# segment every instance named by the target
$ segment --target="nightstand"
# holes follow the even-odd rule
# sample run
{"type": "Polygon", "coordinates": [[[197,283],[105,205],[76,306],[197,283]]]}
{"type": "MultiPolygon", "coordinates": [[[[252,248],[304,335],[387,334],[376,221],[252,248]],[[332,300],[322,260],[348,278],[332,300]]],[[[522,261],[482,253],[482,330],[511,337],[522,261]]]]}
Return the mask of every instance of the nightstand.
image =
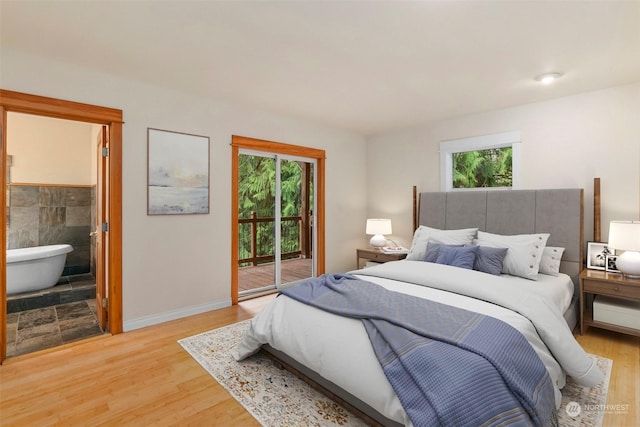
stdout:
{"type": "Polygon", "coordinates": [[[382,263],[392,261],[403,260],[408,255],[404,253],[400,254],[385,254],[382,250],[378,249],[370,248],[365,249],[357,249],[357,255],[356,268],[359,269],[361,259],[382,263]]]}
{"type": "Polygon", "coordinates": [[[623,333],[638,336],[640,336],[640,329],[637,329],[594,320],[593,313],[593,296],[598,295],[603,295],[633,301],[640,301],[640,280],[625,278],[621,274],[602,271],[584,269],[580,275],[580,333],[583,334],[586,326],[591,326],[623,333]]]}

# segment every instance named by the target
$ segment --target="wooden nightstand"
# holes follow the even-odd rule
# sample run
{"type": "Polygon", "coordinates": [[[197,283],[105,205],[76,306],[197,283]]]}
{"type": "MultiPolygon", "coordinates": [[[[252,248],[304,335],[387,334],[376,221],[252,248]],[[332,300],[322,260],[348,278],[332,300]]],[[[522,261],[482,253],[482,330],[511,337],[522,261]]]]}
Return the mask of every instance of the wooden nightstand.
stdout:
{"type": "Polygon", "coordinates": [[[357,249],[357,257],[356,268],[359,269],[361,259],[373,261],[380,263],[385,263],[385,262],[401,260],[405,258],[408,254],[386,254],[379,249],[368,248],[366,249],[357,249]]]}
{"type": "Polygon", "coordinates": [[[606,272],[598,270],[592,270],[584,269],[580,275],[580,333],[583,334],[586,326],[592,326],[637,336],[640,336],[640,329],[631,328],[593,320],[593,298],[589,298],[595,295],[604,295],[624,299],[636,301],[640,301],[640,280],[624,278],[621,274],[606,272]]]}

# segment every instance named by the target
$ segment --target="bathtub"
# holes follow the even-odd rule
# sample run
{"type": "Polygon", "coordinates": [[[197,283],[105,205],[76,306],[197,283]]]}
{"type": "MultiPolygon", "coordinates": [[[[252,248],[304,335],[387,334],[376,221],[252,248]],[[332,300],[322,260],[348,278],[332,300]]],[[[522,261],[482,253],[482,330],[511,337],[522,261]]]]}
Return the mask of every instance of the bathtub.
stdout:
{"type": "Polygon", "coordinates": [[[73,246],[66,244],[42,246],[28,248],[12,249],[6,251],[6,291],[8,295],[45,289],[53,286],[58,283],[63,271],[66,260],[66,254],[73,251],[73,246]]]}

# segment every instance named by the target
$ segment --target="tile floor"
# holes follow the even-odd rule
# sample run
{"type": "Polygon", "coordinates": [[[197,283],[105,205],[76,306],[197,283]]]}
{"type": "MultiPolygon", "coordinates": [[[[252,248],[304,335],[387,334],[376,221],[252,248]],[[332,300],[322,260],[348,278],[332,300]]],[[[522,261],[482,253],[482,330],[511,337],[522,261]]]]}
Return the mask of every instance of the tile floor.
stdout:
{"type": "Polygon", "coordinates": [[[95,311],[95,299],[91,299],[12,313],[7,314],[7,357],[21,355],[102,334],[97,322],[95,311]]]}

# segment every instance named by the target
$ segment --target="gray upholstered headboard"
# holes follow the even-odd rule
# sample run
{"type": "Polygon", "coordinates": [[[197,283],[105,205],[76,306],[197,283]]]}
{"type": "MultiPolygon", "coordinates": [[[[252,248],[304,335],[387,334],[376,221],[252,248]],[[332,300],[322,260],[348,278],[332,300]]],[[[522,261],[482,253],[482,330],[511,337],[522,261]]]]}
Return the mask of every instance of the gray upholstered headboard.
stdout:
{"type": "Polygon", "coordinates": [[[441,229],[454,229],[476,227],[480,230],[492,233],[505,235],[543,233],[551,233],[547,245],[565,248],[559,271],[570,275],[575,285],[576,295],[579,291],[579,274],[583,266],[584,228],[583,189],[545,189],[539,190],[428,192],[420,193],[417,216],[418,224],[441,229]]]}

